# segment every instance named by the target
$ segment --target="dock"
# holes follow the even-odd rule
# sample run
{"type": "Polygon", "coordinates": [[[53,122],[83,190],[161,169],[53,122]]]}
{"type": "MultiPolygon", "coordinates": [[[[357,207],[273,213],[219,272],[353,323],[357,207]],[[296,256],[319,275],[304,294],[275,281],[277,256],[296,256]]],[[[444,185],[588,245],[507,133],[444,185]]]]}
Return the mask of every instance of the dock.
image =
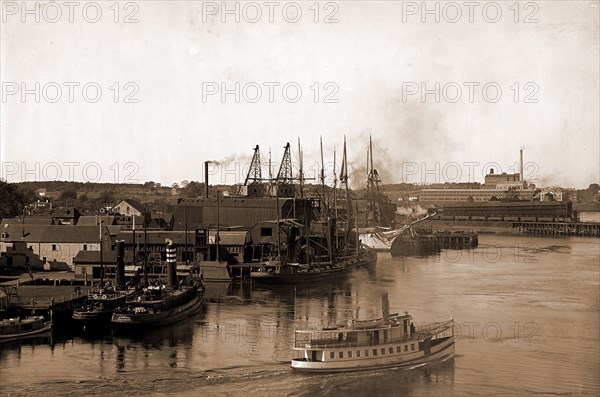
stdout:
{"type": "Polygon", "coordinates": [[[600,237],[600,223],[592,222],[513,222],[512,227],[522,234],[533,235],[555,235],[591,237],[600,237]]]}
{"type": "Polygon", "coordinates": [[[43,315],[47,318],[52,317],[53,323],[58,326],[65,323],[71,317],[73,310],[84,302],[91,286],[83,285],[75,280],[67,278],[59,278],[62,274],[50,276],[58,278],[40,278],[35,279],[25,278],[18,278],[0,283],[0,289],[8,296],[8,304],[4,311],[4,317],[35,315],[43,315]]]}

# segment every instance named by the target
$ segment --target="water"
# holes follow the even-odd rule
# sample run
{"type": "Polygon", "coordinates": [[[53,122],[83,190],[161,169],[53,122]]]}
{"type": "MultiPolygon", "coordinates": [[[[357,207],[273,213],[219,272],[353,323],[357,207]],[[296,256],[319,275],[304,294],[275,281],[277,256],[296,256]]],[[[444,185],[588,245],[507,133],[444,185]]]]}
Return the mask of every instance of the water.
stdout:
{"type": "Polygon", "coordinates": [[[581,222],[596,222],[596,223],[600,222],[600,212],[580,212],[579,216],[581,222]]]}
{"type": "Polygon", "coordinates": [[[483,235],[476,250],[444,251],[441,255],[423,258],[393,258],[380,254],[376,273],[356,272],[345,281],[307,287],[264,289],[243,285],[213,284],[208,286],[208,301],[203,311],[188,320],[138,337],[96,336],[77,335],[49,342],[43,339],[25,343],[0,345],[0,395],[194,395],[301,395],[456,395],[596,395],[600,394],[599,285],[600,240],[587,238],[526,238],[483,235]],[[380,316],[382,291],[388,291],[391,311],[409,311],[417,323],[443,320],[454,317],[458,339],[455,358],[418,367],[338,374],[301,374],[290,370],[291,347],[294,325],[327,325],[353,317],[362,319],[380,316]]]}

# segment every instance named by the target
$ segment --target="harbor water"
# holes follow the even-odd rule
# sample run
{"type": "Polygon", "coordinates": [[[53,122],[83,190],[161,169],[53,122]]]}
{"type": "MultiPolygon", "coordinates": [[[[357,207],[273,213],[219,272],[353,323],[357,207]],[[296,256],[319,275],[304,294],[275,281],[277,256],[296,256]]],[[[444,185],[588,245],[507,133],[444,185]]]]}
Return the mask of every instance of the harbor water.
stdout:
{"type": "Polygon", "coordinates": [[[480,235],[478,248],[471,250],[444,250],[436,256],[395,258],[380,253],[376,272],[357,271],[344,280],[317,285],[265,288],[244,284],[208,283],[206,305],[200,313],[179,323],[136,336],[119,336],[106,332],[81,332],[0,345],[0,392],[1,396],[58,395],[140,396],[169,395],[196,396],[331,395],[412,395],[423,396],[508,395],[598,395],[600,391],[600,239],[574,237],[553,238],[480,235]],[[457,340],[454,358],[415,367],[333,374],[302,374],[290,370],[294,327],[329,326],[348,320],[381,317],[381,292],[388,292],[391,312],[410,312],[416,324],[454,319],[457,340]]]}

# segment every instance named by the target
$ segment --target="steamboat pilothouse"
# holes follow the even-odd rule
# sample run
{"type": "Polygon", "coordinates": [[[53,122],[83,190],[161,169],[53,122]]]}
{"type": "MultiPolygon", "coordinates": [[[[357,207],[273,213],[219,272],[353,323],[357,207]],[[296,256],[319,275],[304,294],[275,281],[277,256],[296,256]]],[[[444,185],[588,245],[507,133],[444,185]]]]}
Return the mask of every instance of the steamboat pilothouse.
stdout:
{"type": "Polygon", "coordinates": [[[453,320],[417,326],[412,322],[412,317],[406,312],[402,315],[395,313],[390,315],[387,294],[382,295],[383,318],[371,320],[353,320],[340,327],[296,330],[293,351],[292,368],[299,371],[316,372],[337,372],[416,365],[453,356],[454,348],[453,320]]]}

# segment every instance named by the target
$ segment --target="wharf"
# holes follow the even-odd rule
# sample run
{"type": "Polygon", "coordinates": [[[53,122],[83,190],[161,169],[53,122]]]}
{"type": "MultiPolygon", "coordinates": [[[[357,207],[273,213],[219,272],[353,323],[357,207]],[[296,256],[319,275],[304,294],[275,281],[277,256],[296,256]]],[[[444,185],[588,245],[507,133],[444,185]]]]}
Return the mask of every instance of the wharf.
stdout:
{"type": "Polygon", "coordinates": [[[61,273],[50,274],[40,273],[32,280],[28,275],[24,278],[16,278],[0,283],[0,289],[8,296],[8,305],[6,309],[6,315],[10,316],[21,315],[41,314],[49,318],[52,311],[53,323],[62,323],[64,319],[70,318],[73,310],[84,302],[91,286],[75,284],[71,277],[64,278],[65,274],[61,273]]]}
{"type": "Polygon", "coordinates": [[[464,248],[474,248],[478,246],[478,234],[474,233],[462,232],[437,232],[432,235],[439,241],[441,248],[459,249],[464,248]]]}
{"type": "Polygon", "coordinates": [[[600,237],[600,223],[594,222],[515,222],[512,224],[512,228],[523,234],[544,235],[583,236],[586,237],[600,237]]]}

